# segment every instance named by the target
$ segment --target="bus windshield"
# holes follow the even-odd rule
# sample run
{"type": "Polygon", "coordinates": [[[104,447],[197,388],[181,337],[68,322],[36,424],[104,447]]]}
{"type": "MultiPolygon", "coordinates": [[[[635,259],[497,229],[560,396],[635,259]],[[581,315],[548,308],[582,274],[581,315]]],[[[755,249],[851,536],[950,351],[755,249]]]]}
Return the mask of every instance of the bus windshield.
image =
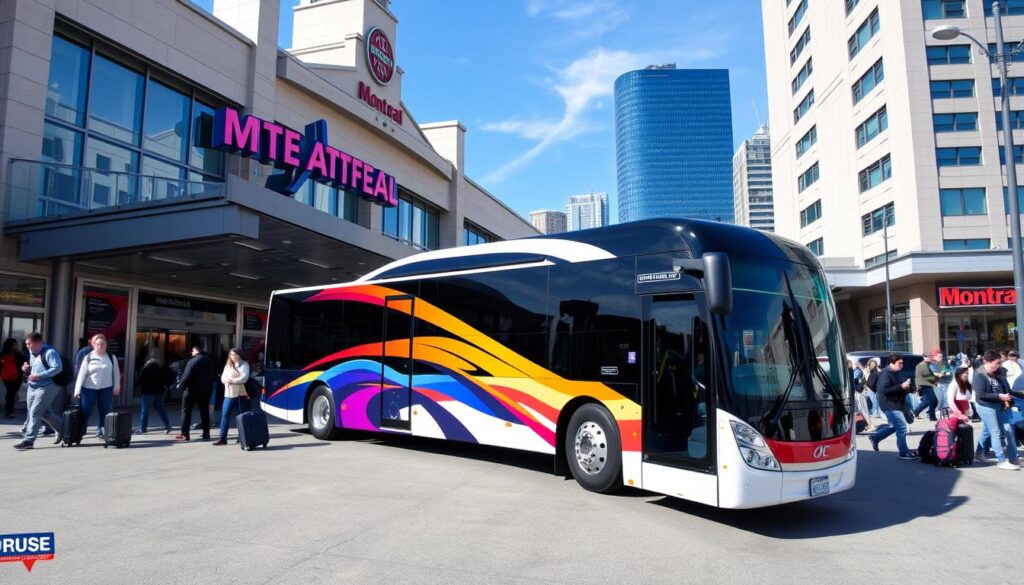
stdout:
{"type": "Polygon", "coordinates": [[[720,325],[726,353],[728,405],[733,414],[750,424],[768,439],[786,441],[815,441],[831,438],[849,432],[851,399],[836,314],[824,275],[819,269],[803,264],[758,257],[731,257],[734,291],[733,310],[720,325]]]}

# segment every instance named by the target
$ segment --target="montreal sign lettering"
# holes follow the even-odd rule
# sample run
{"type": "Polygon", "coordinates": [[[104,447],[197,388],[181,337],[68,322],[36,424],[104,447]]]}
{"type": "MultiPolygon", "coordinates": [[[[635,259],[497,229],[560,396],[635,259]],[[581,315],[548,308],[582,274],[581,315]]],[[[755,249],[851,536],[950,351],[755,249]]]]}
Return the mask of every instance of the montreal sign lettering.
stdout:
{"type": "Polygon", "coordinates": [[[939,287],[939,307],[959,307],[1015,305],[1016,300],[1016,293],[1013,287],[996,287],[974,288],[950,287],[939,287]]]}
{"type": "Polygon", "coordinates": [[[327,120],[319,120],[307,125],[303,134],[280,125],[254,116],[246,116],[231,108],[222,108],[215,111],[213,134],[211,144],[212,148],[233,153],[237,152],[266,164],[270,164],[286,172],[268,177],[265,187],[287,195],[293,195],[309,179],[353,193],[383,206],[392,207],[397,205],[397,181],[393,176],[354,156],[348,154],[327,144],[327,120]]]}

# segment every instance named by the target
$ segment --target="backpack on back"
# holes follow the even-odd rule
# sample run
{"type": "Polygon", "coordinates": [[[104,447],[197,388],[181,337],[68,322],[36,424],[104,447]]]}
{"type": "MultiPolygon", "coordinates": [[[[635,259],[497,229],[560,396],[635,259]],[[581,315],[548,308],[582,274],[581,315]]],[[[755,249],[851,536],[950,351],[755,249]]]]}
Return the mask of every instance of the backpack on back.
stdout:
{"type": "Polygon", "coordinates": [[[59,362],[61,366],[61,371],[52,378],[53,383],[59,386],[67,386],[71,384],[73,379],[73,371],[62,354],[53,347],[45,344],[40,354],[40,359],[48,369],[53,366],[47,362],[46,355],[49,350],[53,350],[58,356],[59,362]]]}

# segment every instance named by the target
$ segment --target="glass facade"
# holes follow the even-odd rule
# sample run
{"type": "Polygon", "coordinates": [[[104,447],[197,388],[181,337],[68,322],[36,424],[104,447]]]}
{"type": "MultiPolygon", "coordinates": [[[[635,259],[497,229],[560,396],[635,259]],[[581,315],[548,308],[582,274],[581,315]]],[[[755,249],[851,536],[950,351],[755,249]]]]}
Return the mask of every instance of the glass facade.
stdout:
{"type": "Polygon", "coordinates": [[[728,70],[683,70],[671,68],[650,68],[626,73],[615,81],[615,106],[619,220],[625,222],[660,217],[682,217],[730,222],[734,221],[732,178],[732,127],[728,70]]]}
{"type": "Polygon", "coordinates": [[[398,205],[394,207],[384,207],[381,232],[417,249],[433,250],[439,248],[439,226],[440,212],[431,205],[404,191],[400,191],[398,205]]]}

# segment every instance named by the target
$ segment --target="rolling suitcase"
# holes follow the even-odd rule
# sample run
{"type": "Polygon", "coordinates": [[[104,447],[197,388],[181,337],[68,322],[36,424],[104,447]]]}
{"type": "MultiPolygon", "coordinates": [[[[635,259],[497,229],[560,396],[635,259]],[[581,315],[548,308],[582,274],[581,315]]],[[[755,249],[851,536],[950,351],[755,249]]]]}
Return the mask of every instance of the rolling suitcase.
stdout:
{"type": "Polygon", "coordinates": [[[104,447],[106,448],[112,445],[118,448],[129,446],[132,438],[132,414],[129,412],[109,412],[104,419],[104,447]]]}
{"type": "Polygon", "coordinates": [[[61,448],[73,445],[80,445],[84,435],[84,418],[80,405],[74,404],[62,413],[61,427],[59,431],[62,439],[61,444],[61,448]]]}
{"type": "Polygon", "coordinates": [[[973,464],[976,445],[974,441],[973,427],[968,423],[960,423],[956,430],[957,456],[956,466],[969,466],[973,464]]]}
{"type": "Polygon", "coordinates": [[[261,410],[251,410],[237,415],[236,421],[239,441],[242,450],[252,450],[261,445],[266,448],[269,442],[269,428],[265,413],[261,410]]]}
{"type": "Polygon", "coordinates": [[[935,433],[935,455],[937,463],[950,466],[956,466],[958,459],[958,452],[962,447],[957,440],[957,432],[959,425],[959,419],[944,417],[936,422],[935,433]]]}

